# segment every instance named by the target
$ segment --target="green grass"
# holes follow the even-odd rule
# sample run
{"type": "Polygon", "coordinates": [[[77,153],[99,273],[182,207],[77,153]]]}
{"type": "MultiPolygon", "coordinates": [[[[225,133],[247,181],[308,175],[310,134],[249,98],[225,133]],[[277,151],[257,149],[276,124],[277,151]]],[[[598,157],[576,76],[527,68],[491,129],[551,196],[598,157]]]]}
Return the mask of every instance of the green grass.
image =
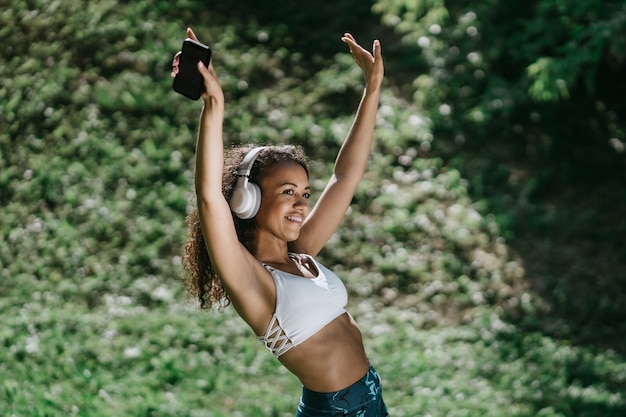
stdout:
{"type": "Polygon", "coordinates": [[[3,381],[0,402],[5,405],[3,415],[36,416],[77,415],[88,416],[153,415],[164,416],[225,415],[267,415],[286,410],[296,402],[298,394],[297,381],[280,368],[269,352],[265,352],[241,320],[229,313],[210,316],[182,304],[169,302],[159,307],[147,309],[124,297],[106,297],[105,305],[89,311],[74,304],[49,300],[42,304],[24,305],[2,331],[2,343],[6,348],[2,360],[3,381]]]}
{"type": "MultiPolygon", "coordinates": [[[[0,402],[6,416],[50,416],[65,415],[88,416],[284,416],[293,415],[301,389],[296,378],[286,372],[231,309],[223,313],[202,314],[161,288],[154,296],[165,301],[151,308],[138,305],[130,298],[107,296],[103,307],[88,309],[75,302],[61,300],[52,293],[39,294],[35,300],[20,307],[2,304],[3,327],[0,334],[2,344],[0,402]]],[[[534,333],[525,333],[505,322],[491,309],[480,309],[467,325],[426,329],[420,326],[421,319],[415,311],[389,307],[382,308],[375,302],[363,300],[350,306],[363,331],[370,357],[382,376],[386,401],[393,416],[622,416],[625,410],[626,365],[617,354],[577,347],[534,333]]]]}

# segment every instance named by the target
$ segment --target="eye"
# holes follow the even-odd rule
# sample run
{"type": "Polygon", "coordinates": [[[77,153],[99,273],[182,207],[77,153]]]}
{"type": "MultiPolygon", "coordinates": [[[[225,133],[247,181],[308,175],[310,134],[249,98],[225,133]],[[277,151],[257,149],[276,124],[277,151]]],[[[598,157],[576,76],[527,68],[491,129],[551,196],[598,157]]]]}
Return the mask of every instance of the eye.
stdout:
{"type": "Polygon", "coordinates": [[[303,196],[305,199],[309,199],[311,196],[311,194],[309,193],[304,193],[303,196]]]}
{"type": "Polygon", "coordinates": [[[287,189],[283,191],[283,194],[292,195],[296,194],[295,193],[293,189],[287,189]]]}

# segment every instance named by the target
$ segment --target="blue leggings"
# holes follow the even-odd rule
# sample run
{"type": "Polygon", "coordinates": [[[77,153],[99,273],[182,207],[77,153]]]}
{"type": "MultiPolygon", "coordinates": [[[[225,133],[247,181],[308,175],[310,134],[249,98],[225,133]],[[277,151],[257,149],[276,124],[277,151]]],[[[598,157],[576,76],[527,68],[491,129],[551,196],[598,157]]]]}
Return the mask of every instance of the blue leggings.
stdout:
{"type": "Polygon", "coordinates": [[[350,386],[337,392],[325,393],[318,393],[303,387],[301,400],[296,417],[330,417],[335,416],[368,417],[388,417],[389,415],[382,397],[382,390],[380,378],[374,368],[370,364],[370,369],[361,379],[350,386]]]}

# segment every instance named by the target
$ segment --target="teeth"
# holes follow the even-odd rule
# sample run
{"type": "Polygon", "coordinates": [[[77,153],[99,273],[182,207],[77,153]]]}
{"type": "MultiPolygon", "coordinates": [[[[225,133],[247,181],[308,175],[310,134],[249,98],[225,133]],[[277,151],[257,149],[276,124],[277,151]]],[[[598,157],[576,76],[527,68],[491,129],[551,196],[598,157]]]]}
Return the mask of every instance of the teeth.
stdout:
{"type": "Polygon", "coordinates": [[[288,216],[287,219],[291,221],[298,222],[298,223],[302,222],[302,219],[300,217],[294,216],[288,216]]]}

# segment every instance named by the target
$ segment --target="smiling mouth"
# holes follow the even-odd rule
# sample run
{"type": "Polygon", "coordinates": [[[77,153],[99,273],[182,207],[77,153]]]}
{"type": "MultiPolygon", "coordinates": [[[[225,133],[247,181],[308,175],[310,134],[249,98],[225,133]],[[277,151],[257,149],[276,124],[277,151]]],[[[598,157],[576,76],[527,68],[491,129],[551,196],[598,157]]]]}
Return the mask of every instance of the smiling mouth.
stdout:
{"type": "Polygon", "coordinates": [[[303,218],[300,216],[286,216],[287,220],[300,224],[303,222],[303,218]]]}

